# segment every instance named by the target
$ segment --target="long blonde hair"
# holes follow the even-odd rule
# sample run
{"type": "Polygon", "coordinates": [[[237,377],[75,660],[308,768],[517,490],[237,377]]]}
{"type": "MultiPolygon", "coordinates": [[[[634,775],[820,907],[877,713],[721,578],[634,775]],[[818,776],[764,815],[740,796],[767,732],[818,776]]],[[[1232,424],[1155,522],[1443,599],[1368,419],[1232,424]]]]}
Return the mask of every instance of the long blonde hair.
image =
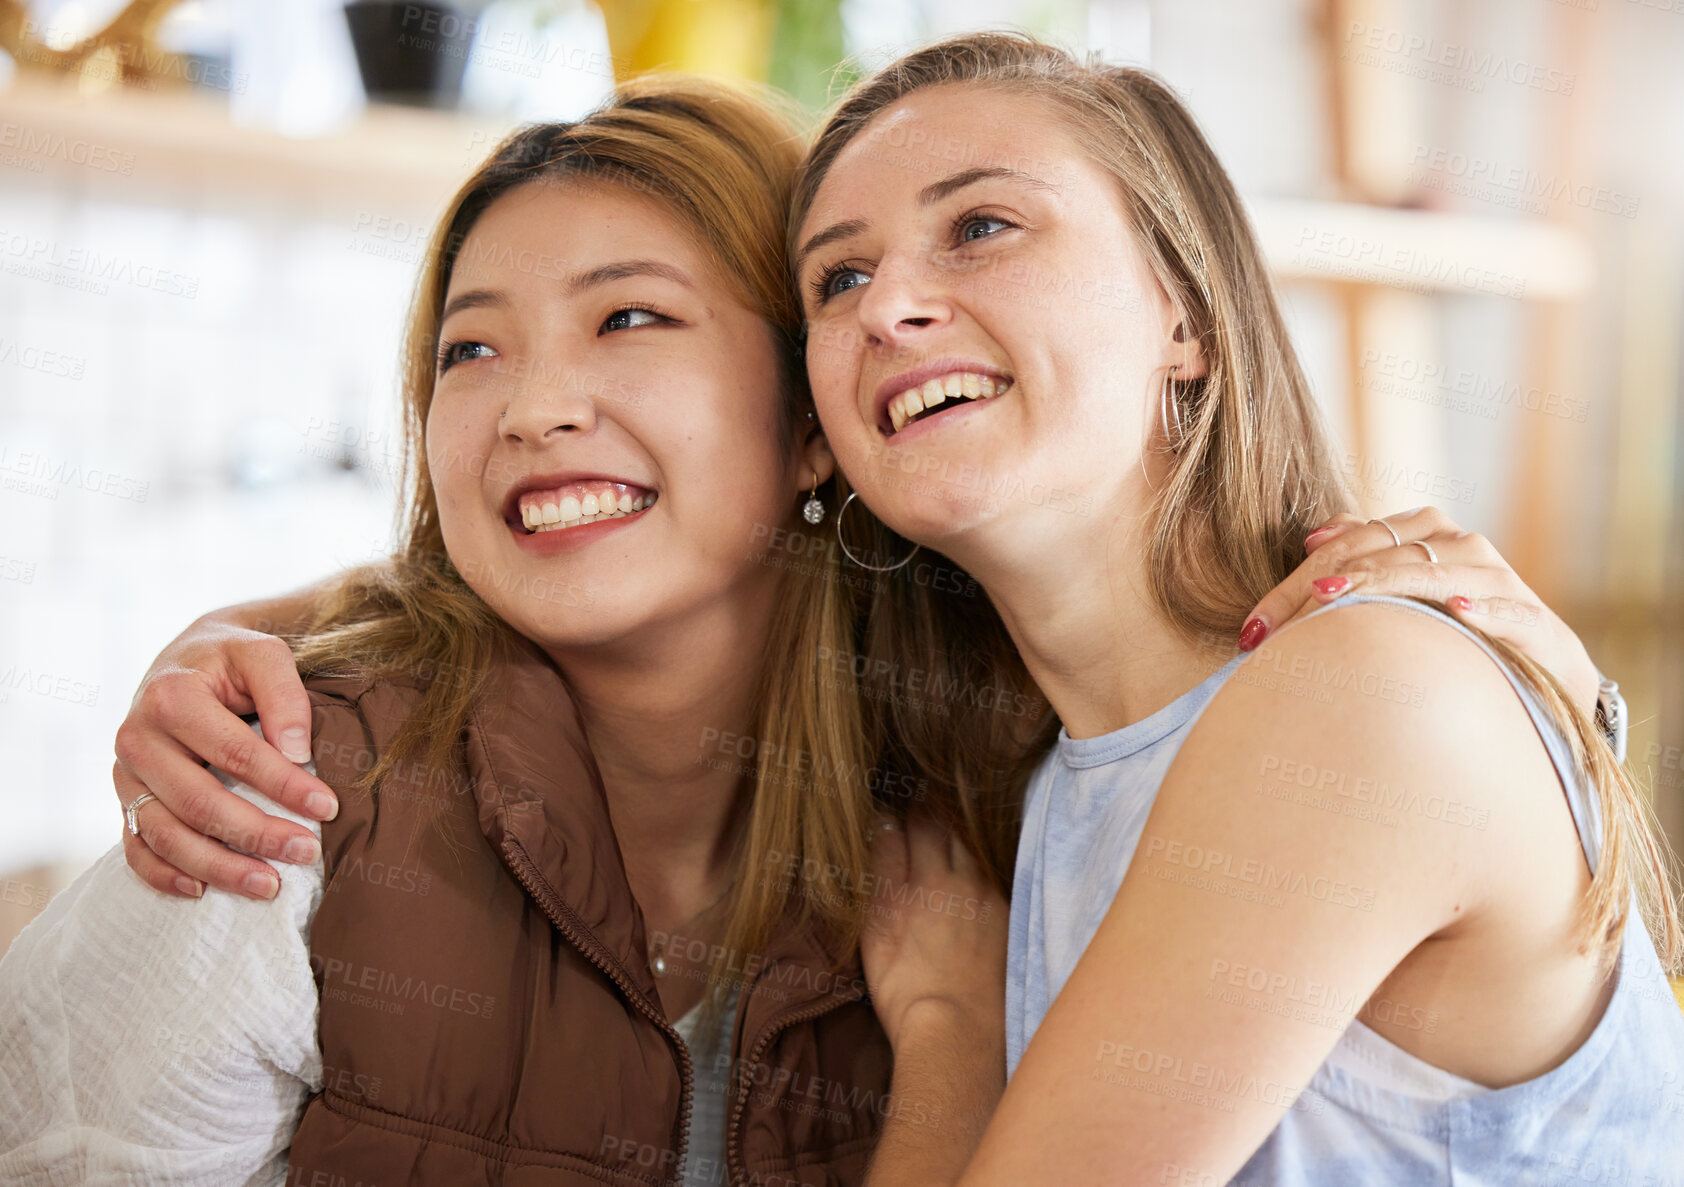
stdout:
{"type": "MultiPolygon", "coordinates": [[[[1090,159],[1116,179],[1138,247],[1210,362],[1206,377],[1177,385],[1181,436],[1150,511],[1147,566],[1153,599],[1166,620],[1192,640],[1233,640],[1248,610],[1304,560],[1304,536],[1336,513],[1352,507],[1326,431],[1285,329],[1255,237],[1233,186],[1185,107],[1163,83],[1140,69],[1081,63],[1055,47],[1018,34],[983,33],[955,37],[911,53],[860,84],[843,99],[819,134],[797,178],[789,229],[790,245],[836,157],[883,110],[919,88],[958,83],[1004,89],[1054,103],[1090,159]]],[[[1560,725],[1582,773],[1597,790],[1604,827],[1602,854],[1584,909],[1584,939],[1605,958],[1617,951],[1633,888],[1664,964],[1676,967],[1682,945],[1679,918],[1670,888],[1667,851],[1642,797],[1601,739],[1599,730],[1550,673],[1502,641],[1481,635],[1537,692],[1560,725]]],[[[869,637],[885,657],[927,656],[933,665],[963,664],[969,679],[996,682],[1033,697],[1034,685],[997,616],[986,603],[965,605],[914,583],[896,582],[874,600],[869,637]]],[[[890,743],[933,772],[967,771],[967,755],[990,755],[997,770],[1010,746],[998,714],[964,707],[937,722],[917,703],[902,703],[886,726],[890,743]]],[[[875,548],[893,549],[879,524],[875,548]]],[[[1045,749],[1045,729],[1031,747],[1045,749]]]]}
{"type": "MultiPolygon", "coordinates": [[[[419,705],[354,789],[373,793],[400,770],[449,772],[460,763],[460,737],[479,696],[487,667],[516,653],[520,637],[471,588],[446,553],[425,445],[442,308],[454,264],[476,220],[498,197],[521,185],[549,182],[597,182],[620,186],[662,202],[695,233],[727,286],[775,329],[782,385],[782,439],[792,447],[809,403],[796,340],[800,314],[784,280],[783,225],[802,141],[789,121],[764,98],[714,83],[667,75],[628,83],[604,107],[578,122],[529,126],[506,139],[456,193],[430,242],[410,313],[403,355],[404,474],[399,544],[390,560],[344,573],[318,599],[314,617],[293,641],[301,674],[356,671],[421,685],[419,705]]],[[[757,700],[757,721],[750,755],[732,754],[752,784],[725,942],[712,961],[714,987],[758,952],[791,906],[771,870],[802,869],[806,887],[793,906],[802,922],[815,925],[838,957],[856,944],[867,896],[862,893],[872,815],[870,748],[854,685],[817,679],[787,657],[852,652],[861,603],[855,587],[838,575],[834,557],[806,552],[803,565],[786,565],[757,700]],[[803,755],[802,770],[824,774],[793,780],[769,756],[803,755]]]]}

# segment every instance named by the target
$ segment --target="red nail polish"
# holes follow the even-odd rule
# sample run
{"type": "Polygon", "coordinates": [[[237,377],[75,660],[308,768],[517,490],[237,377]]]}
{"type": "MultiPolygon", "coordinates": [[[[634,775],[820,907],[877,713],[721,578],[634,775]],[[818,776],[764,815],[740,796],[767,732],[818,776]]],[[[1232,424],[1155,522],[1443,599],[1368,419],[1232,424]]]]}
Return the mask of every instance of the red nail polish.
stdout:
{"type": "Polygon", "coordinates": [[[1329,524],[1318,528],[1313,531],[1306,536],[1304,542],[1306,549],[1310,549],[1316,540],[1334,529],[1338,525],[1329,524]]]}
{"type": "Polygon", "coordinates": [[[1249,652],[1254,649],[1263,641],[1269,630],[1268,625],[1259,617],[1254,617],[1246,623],[1240,635],[1238,646],[1241,651],[1249,652]]]}
{"type": "Polygon", "coordinates": [[[1313,580],[1312,585],[1317,593],[1323,596],[1336,596],[1343,593],[1350,588],[1351,583],[1348,577],[1342,576],[1335,576],[1313,580]]]}
{"type": "Polygon", "coordinates": [[[1468,613],[1472,611],[1473,607],[1471,600],[1464,596],[1456,595],[1447,599],[1448,605],[1452,608],[1462,613],[1468,613]]]}

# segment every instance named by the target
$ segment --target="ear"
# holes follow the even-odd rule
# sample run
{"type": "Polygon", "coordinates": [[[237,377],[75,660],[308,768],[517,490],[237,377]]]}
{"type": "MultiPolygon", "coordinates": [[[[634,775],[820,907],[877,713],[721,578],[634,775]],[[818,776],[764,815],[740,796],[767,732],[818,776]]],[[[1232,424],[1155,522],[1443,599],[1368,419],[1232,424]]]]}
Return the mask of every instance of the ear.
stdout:
{"type": "Polygon", "coordinates": [[[805,493],[813,487],[828,480],[836,472],[836,461],[822,427],[814,414],[809,420],[810,410],[801,414],[797,430],[798,444],[796,474],[798,493],[805,493]]]}
{"type": "Polygon", "coordinates": [[[1175,365],[1175,377],[1178,381],[1204,378],[1209,373],[1209,361],[1200,342],[1191,332],[1189,319],[1172,309],[1172,314],[1176,319],[1169,335],[1170,340],[1162,362],[1166,366],[1175,365]]]}

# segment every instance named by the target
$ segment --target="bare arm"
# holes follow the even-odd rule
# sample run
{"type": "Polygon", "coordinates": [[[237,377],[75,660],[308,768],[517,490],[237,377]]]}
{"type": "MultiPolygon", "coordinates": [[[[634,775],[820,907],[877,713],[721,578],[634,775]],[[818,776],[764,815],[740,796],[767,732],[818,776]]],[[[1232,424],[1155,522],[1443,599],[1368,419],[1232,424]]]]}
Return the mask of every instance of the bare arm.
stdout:
{"type": "MultiPolygon", "coordinates": [[[[966,1187],[1033,1182],[1161,1182],[1171,1171],[1204,1182],[1227,1183],[1265,1139],[1306,1085],[1360,1005],[1422,942],[1456,928],[1504,928],[1526,911],[1542,852],[1582,862],[1558,813],[1537,811],[1537,779],[1514,778],[1514,772],[1541,763],[1532,726],[1513,709],[1498,728],[1489,708],[1512,697],[1500,673],[1468,644],[1430,636],[1408,619],[1365,630],[1359,616],[1398,611],[1367,606],[1305,624],[1281,641],[1283,669],[1353,662],[1432,690],[1423,709],[1349,691],[1311,709],[1262,681],[1230,680],[1201,717],[1161,787],[1127,875],[1095,937],[1042,1022],[970,1162],[960,1174],[937,1170],[922,1182],[966,1187]],[[1323,770],[1356,771],[1436,791],[1489,812],[1499,829],[1448,829],[1424,818],[1400,820],[1391,828],[1334,813],[1306,828],[1302,816],[1253,791],[1260,760],[1284,754],[1323,770]],[[1274,969],[1342,992],[1314,1021],[1231,1005],[1208,992],[1213,968],[1274,969]],[[1283,889],[1268,895],[1249,893],[1265,882],[1283,889]]],[[[943,1075],[938,1041],[929,1041],[896,1053],[896,1077],[943,1075]]],[[[925,1144],[959,1145],[954,1136],[929,1132],[925,1144]]],[[[964,1032],[950,1025],[944,1040],[955,1044],[964,1032]]]]}
{"type": "Polygon", "coordinates": [[[229,846],[282,861],[313,862],[320,846],[307,828],[268,814],[228,791],[204,766],[211,763],[295,813],[322,821],[337,813],[337,800],[329,786],[296,765],[310,760],[311,712],[288,645],[275,635],[302,630],[309,620],[318,585],[281,596],[221,609],[200,617],[164,649],[144,678],[116,738],[113,778],[118,799],[125,806],[147,791],[156,797],[136,813],[141,836],[123,835],[125,857],[136,874],[158,891],[197,896],[205,883],[254,898],[273,898],[279,884],[267,863],[234,852],[229,846]],[[255,735],[239,715],[257,712],[266,738],[279,739],[279,749],[255,735]]]}
{"type": "Polygon", "coordinates": [[[877,891],[860,948],[873,1003],[895,1053],[890,1107],[865,1187],[920,1187],[956,1179],[978,1144],[1005,1086],[1005,966],[1008,928],[1008,905],[964,845],[925,817],[914,815],[904,828],[878,829],[873,846],[873,878],[877,891]]]}

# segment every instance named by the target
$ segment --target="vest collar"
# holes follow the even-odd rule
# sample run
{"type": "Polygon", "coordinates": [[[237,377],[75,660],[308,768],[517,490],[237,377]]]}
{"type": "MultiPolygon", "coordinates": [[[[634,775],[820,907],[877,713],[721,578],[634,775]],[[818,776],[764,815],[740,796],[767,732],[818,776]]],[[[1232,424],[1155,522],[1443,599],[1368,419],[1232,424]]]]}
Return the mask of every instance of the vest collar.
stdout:
{"type": "MultiPolygon", "coordinates": [[[[466,732],[465,764],[482,832],[507,860],[511,840],[530,860],[533,873],[617,963],[626,980],[656,1003],[660,999],[647,958],[646,926],[630,889],[598,770],[571,694],[554,662],[531,640],[519,639],[508,658],[493,663],[466,732]]],[[[735,973],[748,989],[738,1007],[766,1019],[825,999],[852,1000],[864,993],[857,953],[830,951],[811,926],[801,925],[791,909],[758,958],[747,959],[735,973]]]]}

